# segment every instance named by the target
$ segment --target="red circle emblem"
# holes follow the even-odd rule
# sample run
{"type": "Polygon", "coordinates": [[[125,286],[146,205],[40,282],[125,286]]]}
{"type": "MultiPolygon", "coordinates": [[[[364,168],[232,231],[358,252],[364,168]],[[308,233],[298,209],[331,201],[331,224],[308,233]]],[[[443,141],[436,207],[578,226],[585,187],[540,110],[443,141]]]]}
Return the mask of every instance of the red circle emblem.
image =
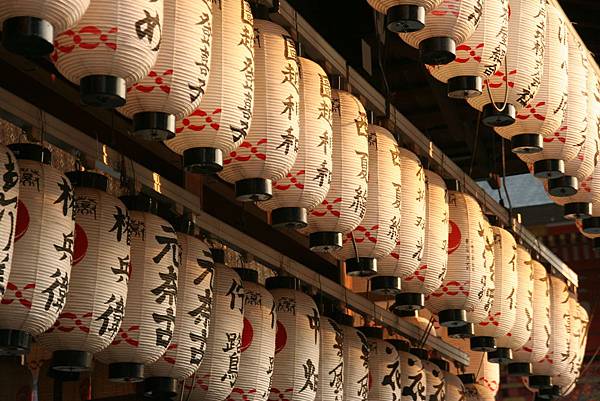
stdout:
{"type": "Polygon", "coordinates": [[[457,224],[450,220],[449,223],[448,249],[448,254],[451,254],[459,248],[461,242],[462,236],[461,232],[457,224]]]}
{"type": "Polygon", "coordinates": [[[276,337],[275,348],[275,352],[276,354],[283,350],[283,348],[285,348],[287,341],[287,333],[284,325],[280,323],[279,319],[277,322],[276,337]]]}
{"type": "Polygon", "coordinates": [[[18,202],[17,214],[17,218],[15,232],[15,241],[18,241],[27,232],[29,225],[30,221],[30,217],[26,206],[20,199],[18,202]]]}
{"type": "Polygon", "coordinates": [[[75,238],[74,249],[73,262],[73,266],[77,265],[80,261],[84,259],[87,253],[88,247],[88,239],[86,234],[84,230],[80,225],[76,223],[75,226],[75,238]]]}
{"type": "Polygon", "coordinates": [[[253,337],[253,328],[250,322],[244,316],[243,324],[244,322],[242,336],[241,352],[243,352],[247,350],[252,343],[253,337]]]}

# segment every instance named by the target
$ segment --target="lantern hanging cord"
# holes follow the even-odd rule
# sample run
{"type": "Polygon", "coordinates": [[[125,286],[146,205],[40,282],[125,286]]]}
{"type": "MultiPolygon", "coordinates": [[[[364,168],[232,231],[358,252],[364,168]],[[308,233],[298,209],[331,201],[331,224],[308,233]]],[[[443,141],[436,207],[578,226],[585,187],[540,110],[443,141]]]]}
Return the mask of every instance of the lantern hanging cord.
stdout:
{"type": "Polygon", "coordinates": [[[433,314],[429,320],[424,333],[421,339],[418,344],[418,345],[421,349],[425,344],[427,341],[433,327],[434,318],[433,314]]]}
{"type": "Polygon", "coordinates": [[[478,112],[477,118],[475,135],[473,152],[471,158],[469,170],[469,176],[472,176],[472,173],[477,152],[478,148],[479,135],[480,131],[481,119],[482,112],[478,112]]]}
{"type": "Polygon", "coordinates": [[[354,251],[356,260],[358,263],[360,260],[358,253],[358,250],[356,242],[353,231],[351,231],[351,238],[354,251]]]}
{"type": "Polygon", "coordinates": [[[506,183],[506,165],[505,146],[505,142],[504,138],[501,138],[501,149],[502,155],[501,153],[502,171],[502,184],[508,203],[509,221],[512,221],[512,204],[506,183]]]}
{"type": "Polygon", "coordinates": [[[379,13],[373,9],[373,19],[376,39],[378,48],[377,51],[377,58],[378,66],[382,75],[382,80],[384,85],[385,95],[385,114],[386,118],[389,118],[390,112],[390,87],[387,78],[383,61],[387,48],[387,42],[385,39],[386,34],[384,30],[384,35],[383,39],[380,35],[380,32],[378,26],[379,13]]]}
{"type": "MultiPolygon", "coordinates": [[[[192,382],[189,390],[185,401],[189,401],[191,396],[192,392],[194,389],[196,383],[196,379],[198,370],[196,370],[193,375],[192,378],[192,382]]],[[[184,386],[182,390],[182,394],[183,396],[183,391],[185,388],[185,380],[184,382],[184,386]]]]}
{"type": "Polygon", "coordinates": [[[498,112],[502,112],[506,108],[508,99],[508,75],[507,56],[505,52],[503,67],[504,65],[504,77],[506,80],[503,103],[501,108],[498,107],[493,99],[489,85],[489,79],[486,79],[486,89],[487,93],[492,105],[498,112]]]}

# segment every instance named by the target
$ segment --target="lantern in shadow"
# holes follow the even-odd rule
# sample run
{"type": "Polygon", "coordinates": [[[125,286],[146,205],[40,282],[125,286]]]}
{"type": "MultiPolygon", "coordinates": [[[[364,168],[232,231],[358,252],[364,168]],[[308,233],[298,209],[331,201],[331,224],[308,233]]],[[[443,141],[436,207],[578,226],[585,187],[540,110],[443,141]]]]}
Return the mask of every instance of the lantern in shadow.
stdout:
{"type": "Polygon", "coordinates": [[[8,280],[10,276],[14,247],[18,208],[19,182],[20,173],[16,158],[9,148],[0,144],[0,174],[3,178],[3,184],[0,188],[0,197],[3,201],[0,207],[0,215],[6,217],[0,220],[0,244],[3,244],[0,253],[0,260],[2,260],[3,267],[0,271],[0,302],[7,289],[8,280]]]}

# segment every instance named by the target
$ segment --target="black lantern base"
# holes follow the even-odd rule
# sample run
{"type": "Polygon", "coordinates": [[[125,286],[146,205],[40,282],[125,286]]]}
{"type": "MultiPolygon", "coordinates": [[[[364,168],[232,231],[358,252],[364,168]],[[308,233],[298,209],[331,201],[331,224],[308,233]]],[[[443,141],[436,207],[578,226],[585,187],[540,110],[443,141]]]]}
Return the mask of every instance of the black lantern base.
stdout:
{"type": "Polygon", "coordinates": [[[479,76],[457,76],[449,79],[447,83],[447,89],[448,97],[458,99],[465,99],[481,95],[482,93],[482,78],[479,76]]]}
{"type": "Polygon", "coordinates": [[[155,141],[163,141],[171,139],[175,136],[175,116],[171,114],[160,112],[143,112],[137,113],[133,116],[133,135],[146,140],[155,141]]]}
{"type": "Polygon", "coordinates": [[[470,338],[470,347],[472,351],[481,352],[491,352],[496,350],[496,343],[495,338],[488,336],[475,336],[470,338]]]}
{"type": "Polygon", "coordinates": [[[16,330],[4,329],[0,331],[0,356],[15,355],[20,355],[29,352],[30,346],[32,339],[30,334],[24,331],[16,330]]]}
{"type": "Polygon", "coordinates": [[[425,299],[424,295],[419,293],[412,293],[405,292],[398,294],[395,298],[394,309],[401,310],[419,310],[423,308],[425,299]]]}
{"type": "Polygon", "coordinates": [[[511,362],[513,354],[511,348],[498,347],[495,351],[489,352],[487,356],[489,362],[493,363],[502,364],[507,364],[511,362]]]}
{"type": "Polygon", "coordinates": [[[507,103],[506,105],[496,103],[497,108],[493,106],[495,105],[490,103],[484,106],[482,113],[482,121],[484,125],[492,127],[502,127],[510,125],[514,123],[516,118],[516,111],[515,107],[511,104],[507,103]],[[500,111],[496,108],[501,109],[503,105],[505,107],[500,111]]]}
{"type": "Polygon", "coordinates": [[[414,32],[423,29],[425,25],[425,11],[424,7],[415,5],[397,5],[388,9],[387,14],[387,29],[392,32],[399,33],[414,32]]]}
{"type": "Polygon", "coordinates": [[[40,57],[48,55],[54,50],[53,39],[54,41],[54,29],[51,23],[43,19],[29,16],[20,16],[6,19],[3,23],[2,30],[2,43],[5,48],[11,52],[25,56],[32,57],[40,57]]]}
{"type": "Polygon", "coordinates": [[[545,399],[552,399],[560,397],[560,387],[555,385],[554,384],[551,388],[547,388],[541,389],[540,390],[538,394],[539,397],[545,399]]]}
{"type": "Polygon", "coordinates": [[[423,40],[419,45],[421,61],[425,64],[432,65],[445,65],[455,60],[456,44],[452,38],[446,37],[433,37],[423,40]]]}
{"type": "Polygon", "coordinates": [[[350,258],[345,261],[346,269],[346,274],[350,276],[357,277],[369,277],[373,276],[377,274],[377,260],[373,258],[358,257],[360,258],[350,258]]]}
{"type": "Polygon", "coordinates": [[[368,338],[379,339],[383,340],[384,334],[383,328],[381,327],[367,326],[362,326],[358,328],[361,333],[363,334],[368,338]]]}
{"type": "Polygon", "coordinates": [[[465,310],[459,309],[448,309],[442,311],[438,313],[439,322],[441,326],[448,327],[457,327],[465,325],[467,322],[467,315],[465,310]]]}
{"type": "Polygon", "coordinates": [[[83,104],[90,106],[105,108],[117,108],[126,104],[126,83],[124,79],[119,77],[107,75],[91,75],[82,78],[80,81],[80,96],[83,104]]]}
{"type": "Polygon", "coordinates": [[[74,187],[85,188],[90,188],[97,189],[101,191],[106,192],[108,187],[108,178],[101,174],[90,171],[71,171],[65,173],[74,187]]]}
{"type": "Polygon", "coordinates": [[[377,276],[370,279],[370,290],[373,294],[384,295],[396,295],[400,293],[401,285],[401,280],[399,277],[389,276],[377,276]]]}
{"type": "Polygon", "coordinates": [[[288,276],[276,276],[270,277],[265,281],[265,286],[268,290],[279,289],[289,289],[296,290],[300,289],[300,282],[297,278],[288,276]]]}
{"type": "Polygon", "coordinates": [[[223,154],[220,149],[212,148],[191,148],[183,151],[183,166],[185,170],[192,173],[205,174],[211,174],[220,172],[223,168],[223,154]]]}
{"type": "Polygon", "coordinates": [[[272,183],[270,179],[254,178],[240,180],[235,183],[236,199],[241,202],[252,202],[269,200],[272,196],[272,183]]]}
{"type": "Polygon", "coordinates": [[[458,375],[459,378],[464,385],[471,385],[476,383],[476,379],[475,374],[471,373],[465,373],[467,374],[462,374],[458,375]]]}
{"type": "Polygon", "coordinates": [[[522,134],[516,135],[511,138],[511,148],[513,153],[520,154],[532,154],[541,152],[543,149],[543,137],[538,134],[531,134],[522,134]]]}
{"type": "Polygon", "coordinates": [[[474,336],[474,327],[473,323],[468,322],[462,326],[452,327],[447,327],[447,333],[450,338],[459,339],[465,339],[470,338],[474,336]]]}
{"type": "Polygon", "coordinates": [[[564,215],[565,219],[570,220],[585,219],[590,217],[592,213],[592,204],[585,202],[572,202],[564,205],[564,215]]]}
{"type": "Polygon", "coordinates": [[[113,363],[109,365],[109,380],[113,382],[141,382],[144,378],[144,365],[136,363],[113,363]]]}
{"type": "Polygon", "coordinates": [[[597,251],[600,251],[600,238],[593,238],[592,241],[593,249],[597,251]]]}
{"type": "Polygon", "coordinates": [[[293,207],[286,207],[282,208],[274,209],[271,213],[271,225],[278,228],[299,229],[306,227],[308,225],[307,220],[307,211],[305,208],[293,207]]]}
{"type": "Polygon", "coordinates": [[[443,371],[445,372],[449,372],[450,368],[450,363],[447,361],[443,359],[437,358],[433,358],[429,360],[431,362],[437,366],[443,371]]]}
{"type": "Polygon", "coordinates": [[[563,160],[557,159],[547,159],[534,162],[533,167],[533,173],[536,178],[545,179],[552,179],[559,178],[563,176],[565,172],[565,164],[563,160]]]}
{"type": "Polygon", "coordinates": [[[429,356],[429,354],[427,350],[423,348],[411,347],[409,352],[413,355],[414,355],[421,359],[422,360],[428,360],[429,356]]]}
{"type": "Polygon", "coordinates": [[[245,268],[235,268],[236,273],[240,276],[241,280],[254,283],[258,283],[258,271],[256,270],[245,268]]]}
{"type": "Polygon", "coordinates": [[[591,217],[584,219],[582,222],[582,231],[587,234],[600,234],[600,217],[591,217]]]}
{"type": "Polygon", "coordinates": [[[559,178],[551,179],[547,180],[547,189],[549,194],[556,197],[566,197],[571,196],[576,194],[579,188],[578,178],[571,176],[565,175],[559,178]]]}
{"type": "Polygon", "coordinates": [[[395,309],[393,304],[389,308],[389,310],[395,315],[402,318],[409,317],[416,317],[417,315],[417,311],[415,310],[403,310],[395,309]]]}
{"type": "Polygon", "coordinates": [[[530,376],[532,373],[532,367],[530,363],[509,363],[507,369],[507,371],[508,375],[513,376],[521,376],[519,377],[530,376]]]}
{"type": "Polygon", "coordinates": [[[90,371],[92,364],[92,354],[88,352],[69,350],[62,350],[53,352],[51,364],[52,369],[63,372],[79,372],[90,371]]]}
{"type": "Polygon", "coordinates": [[[548,389],[552,387],[552,380],[551,376],[539,375],[531,375],[533,376],[529,376],[528,382],[530,387],[538,389],[548,389]]]}
{"type": "Polygon", "coordinates": [[[309,247],[311,251],[316,252],[330,252],[338,250],[342,247],[342,234],[339,232],[316,232],[309,235],[309,247]]]}
{"type": "Polygon", "coordinates": [[[144,380],[144,393],[145,397],[161,400],[169,399],[177,395],[177,383],[176,379],[168,377],[151,377],[144,380]]]}

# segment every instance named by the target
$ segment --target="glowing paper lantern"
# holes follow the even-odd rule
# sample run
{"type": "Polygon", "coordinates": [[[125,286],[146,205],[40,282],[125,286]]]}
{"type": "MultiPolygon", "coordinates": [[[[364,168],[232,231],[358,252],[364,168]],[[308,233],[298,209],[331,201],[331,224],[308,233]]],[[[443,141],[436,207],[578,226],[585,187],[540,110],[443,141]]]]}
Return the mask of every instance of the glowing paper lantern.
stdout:
{"type": "Polygon", "coordinates": [[[270,394],[270,399],[286,399],[290,401],[314,401],[317,391],[319,367],[319,336],[320,317],[317,307],[311,297],[299,291],[299,282],[293,277],[272,277],[266,280],[266,286],[271,292],[275,300],[275,310],[277,314],[277,333],[275,343],[275,354],[270,394]]]}
{"type": "Polygon", "coordinates": [[[313,209],[308,216],[308,226],[305,231],[310,234],[310,249],[317,252],[327,252],[339,249],[342,244],[342,234],[347,234],[356,228],[361,222],[366,212],[369,173],[368,166],[368,124],[365,109],[359,100],[349,93],[344,91],[332,90],[333,112],[333,158],[331,174],[331,185],[327,196],[320,205],[313,209]]]}
{"type": "Polygon", "coordinates": [[[210,53],[210,76],[198,108],[190,114],[176,123],[175,138],[165,142],[169,148],[183,156],[183,166],[186,170],[196,173],[213,173],[223,170],[223,154],[227,155],[239,146],[248,133],[252,115],[254,100],[254,34],[252,13],[247,1],[213,2],[212,13],[212,47],[210,53]]]}
{"type": "Polygon", "coordinates": [[[440,5],[427,14],[427,24],[422,30],[408,33],[399,33],[400,38],[411,46],[420,50],[420,58],[423,63],[433,65],[447,64],[456,59],[456,45],[464,42],[471,37],[480,21],[483,9],[483,2],[479,0],[443,0],[440,5]]]}
{"type": "Polygon", "coordinates": [[[512,150],[516,153],[535,153],[543,150],[546,152],[550,151],[544,143],[543,137],[549,137],[561,127],[567,103],[568,83],[567,67],[568,59],[567,27],[560,13],[553,4],[547,3],[547,9],[544,59],[544,69],[540,86],[536,94],[525,108],[517,113],[515,123],[505,127],[496,127],[495,131],[504,138],[511,140],[512,150]]]}
{"type": "Polygon", "coordinates": [[[566,364],[561,365],[562,369],[554,374],[552,380],[554,386],[558,386],[561,393],[572,387],[579,376],[579,352],[581,332],[582,328],[581,321],[579,314],[579,307],[575,294],[569,294],[568,304],[569,314],[568,320],[570,324],[565,326],[569,336],[567,342],[567,351],[560,359],[566,358],[566,364]]]}
{"type": "Polygon", "coordinates": [[[332,112],[331,89],[330,83],[324,70],[317,63],[299,56],[300,88],[300,102],[299,106],[300,124],[300,136],[296,161],[290,172],[285,177],[273,183],[273,197],[269,200],[257,204],[260,208],[271,212],[271,225],[276,226],[283,226],[291,228],[304,228],[307,224],[307,211],[316,208],[325,198],[329,190],[331,181],[333,139],[332,134],[332,112]]]}
{"type": "Polygon", "coordinates": [[[143,195],[122,197],[121,199],[129,209],[129,235],[131,239],[130,258],[128,272],[125,264],[121,266],[122,273],[129,276],[128,294],[120,329],[115,339],[110,346],[96,355],[97,359],[109,366],[109,380],[114,381],[141,381],[144,376],[144,366],[157,361],[167,350],[173,338],[176,315],[176,305],[178,286],[178,273],[181,261],[180,256],[180,248],[174,228],[165,220],[158,216],[158,204],[155,200],[143,195]]]}
{"type": "Polygon", "coordinates": [[[40,57],[50,54],[54,48],[53,43],[54,35],[63,31],[75,25],[85,12],[90,4],[90,0],[6,0],[0,7],[0,19],[3,23],[2,30],[2,44],[9,51],[27,56],[40,57]]]}
{"type": "Polygon", "coordinates": [[[322,317],[320,323],[320,344],[319,383],[315,401],[342,401],[344,392],[344,382],[343,378],[344,366],[343,350],[344,342],[344,335],[342,326],[332,319],[328,317],[322,317]]]}
{"type": "Polygon", "coordinates": [[[396,400],[400,399],[402,390],[401,376],[398,353],[392,344],[383,340],[383,328],[375,327],[361,327],[360,330],[367,338],[369,349],[369,382],[368,399],[372,401],[387,400],[396,400]]]}
{"type": "Polygon", "coordinates": [[[443,0],[367,0],[370,6],[379,12],[387,16],[387,28],[393,32],[411,32],[421,30],[425,25],[425,15],[440,4],[443,0]]]}
{"type": "Polygon", "coordinates": [[[465,376],[472,376],[474,380],[473,384],[481,386],[484,393],[486,393],[492,397],[498,392],[500,384],[500,370],[499,365],[489,362],[486,353],[467,351],[469,358],[469,366],[466,367],[464,375],[459,376],[465,383],[472,379],[470,378],[465,379],[465,376]]]}
{"type": "Polygon", "coordinates": [[[0,207],[0,215],[7,217],[0,219],[0,242],[1,246],[0,257],[1,262],[0,267],[0,302],[4,295],[10,274],[14,247],[18,202],[20,173],[16,158],[9,148],[0,144],[0,174],[3,178],[3,184],[0,188],[0,197],[3,201],[0,207]]]}
{"type": "Polygon", "coordinates": [[[86,105],[111,108],[123,106],[126,100],[126,88],[143,79],[150,71],[156,61],[162,40],[163,0],[150,1],[142,0],[94,0],[76,26],[57,35],[54,42],[55,50],[51,57],[60,73],[73,83],[80,86],[81,100],[86,105]]]}
{"type": "MultiPolygon", "coordinates": [[[[51,153],[37,144],[16,144],[8,146],[17,159],[20,168],[18,210],[14,234],[15,239],[11,271],[0,306],[0,349],[5,353],[20,353],[28,350],[32,336],[37,336],[52,326],[62,311],[65,305],[73,255],[74,236],[73,207],[73,190],[68,178],[50,165],[51,153]]],[[[12,183],[9,171],[7,184],[12,183]]]]}
{"type": "MultiPolygon", "coordinates": [[[[596,164],[593,173],[580,182],[579,189],[574,195],[565,197],[555,196],[549,195],[550,199],[557,204],[563,206],[564,217],[569,220],[582,219],[586,220],[593,215],[593,205],[600,203],[600,164],[596,164]]],[[[587,225],[589,231],[591,227],[597,228],[592,219],[587,225]]],[[[585,148],[588,142],[587,138],[584,146],[585,148]]],[[[597,142],[593,138],[590,142],[597,142]]],[[[588,155],[592,159],[596,156],[588,155]]]]}
{"type": "Polygon", "coordinates": [[[395,346],[398,352],[400,364],[402,391],[402,396],[400,397],[400,401],[426,401],[427,380],[425,371],[420,358],[408,352],[408,343],[402,340],[388,340],[395,346]]]}
{"type": "Polygon", "coordinates": [[[446,389],[446,401],[457,401],[464,400],[465,394],[465,388],[462,382],[459,377],[454,374],[450,373],[445,373],[446,389]]]}
{"type": "Polygon", "coordinates": [[[252,123],[247,135],[237,150],[232,151],[224,161],[224,170],[219,173],[220,177],[236,186],[236,198],[240,201],[266,201],[272,196],[272,181],[277,181],[285,177],[295,163],[298,151],[299,131],[299,110],[300,94],[298,65],[294,41],[281,26],[265,20],[255,20],[254,25],[254,64],[254,77],[255,81],[252,123]]]}
{"type": "Polygon", "coordinates": [[[344,401],[367,401],[369,390],[369,345],[366,336],[353,327],[345,325],[341,327],[344,335],[343,350],[344,366],[343,377],[344,401]]]}
{"type": "Polygon", "coordinates": [[[145,367],[145,395],[157,397],[174,397],[177,393],[177,380],[184,380],[193,374],[202,363],[206,350],[213,297],[213,277],[214,265],[211,253],[207,244],[193,236],[195,232],[195,226],[184,217],[177,224],[177,237],[181,250],[181,262],[178,275],[177,314],[173,338],[170,345],[164,355],[157,361],[145,367]]]}
{"type": "Polygon", "coordinates": [[[359,155],[363,157],[368,157],[369,178],[368,187],[368,197],[365,214],[359,226],[345,236],[342,249],[334,255],[346,263],[346,274],[353,276],[368,276],[377,273],[377,260],[388,256],[392,251],[397,243],[401,217],[400,213],[401,201],[398,197],[397,188],[401,187],[400,183],[401,177],[399,147],[393,135],[385,128],[374,125],[369,125],[369,150],[368,155],[359,155]]]}
{"type": "Polygon", "coordinates": [[[422,360],[423,367],[426,375],[426,400],[431,401],[445,401],[447,389],[446,380],[446,374],[443,369],[434,362],[423,359],[422,360]]]}
{"type": "Polygon", "coordinates": [[[485,82],[482,96],[478,96],[467,99],[468,103],[474,108],[483,112],[482,120],[484,124],[495,127],[509,125],[515,123],[515,115],[529,104],[538,91],[541,83],[543,70],[545,42],[544,42],[546,18],[546,0],[511,0],[510,5],[510,12],[508,30],[508,47],[506,55],[506,62],[489,78],[485,82]]]}
{"type": "MultiPolygon", "coordinates": [[[[405,149],[398,148],[395,157],[399,161],[401,174],[400,185],[396,185],[396,202],[401,205],[401,223],[398,228],[398,240],[394,249],[390,255],[378,261],[378,275],[371,279],[371,292],[396,294],[400,291],[401,279],[412,274],[419,268],[423,254],[425,235],[427,201],[426,196],[426,182],[424,170],[418,157],[413,153],[405,149]]],[[[422,305],[415,304],[413,309],[419,309],[422,305]]]]}
{"type": "Polygon", "coordinates": [[[488,78],[500,68],[507,50],[508,26],[508,0],[483,2],[483,11],[479,22],[472,36],[456,47],[456,60],[444,65],[426,66],[431,75],[442,82],[447,83],[449,98],[467,98],[482,95],[482,86],[483,80],[488,78]]]}
{"type": "Polygon", "coordinates": [[[105,176],[91,172],[69,172],[67,176],[75,188],[74,199],[75,234],[73,250],[73,261],[66,304],[62,312],[49,330],[37,339],[47,349],[53,352],[52,367],[57,370],[74,371],[90,370],[93,355],[109,346],[119,331],[127,300],[129,272],[130,250],[127,228],[128,214],[126,207],[119,199],[107,193],[108,180],[105,176]]]}

